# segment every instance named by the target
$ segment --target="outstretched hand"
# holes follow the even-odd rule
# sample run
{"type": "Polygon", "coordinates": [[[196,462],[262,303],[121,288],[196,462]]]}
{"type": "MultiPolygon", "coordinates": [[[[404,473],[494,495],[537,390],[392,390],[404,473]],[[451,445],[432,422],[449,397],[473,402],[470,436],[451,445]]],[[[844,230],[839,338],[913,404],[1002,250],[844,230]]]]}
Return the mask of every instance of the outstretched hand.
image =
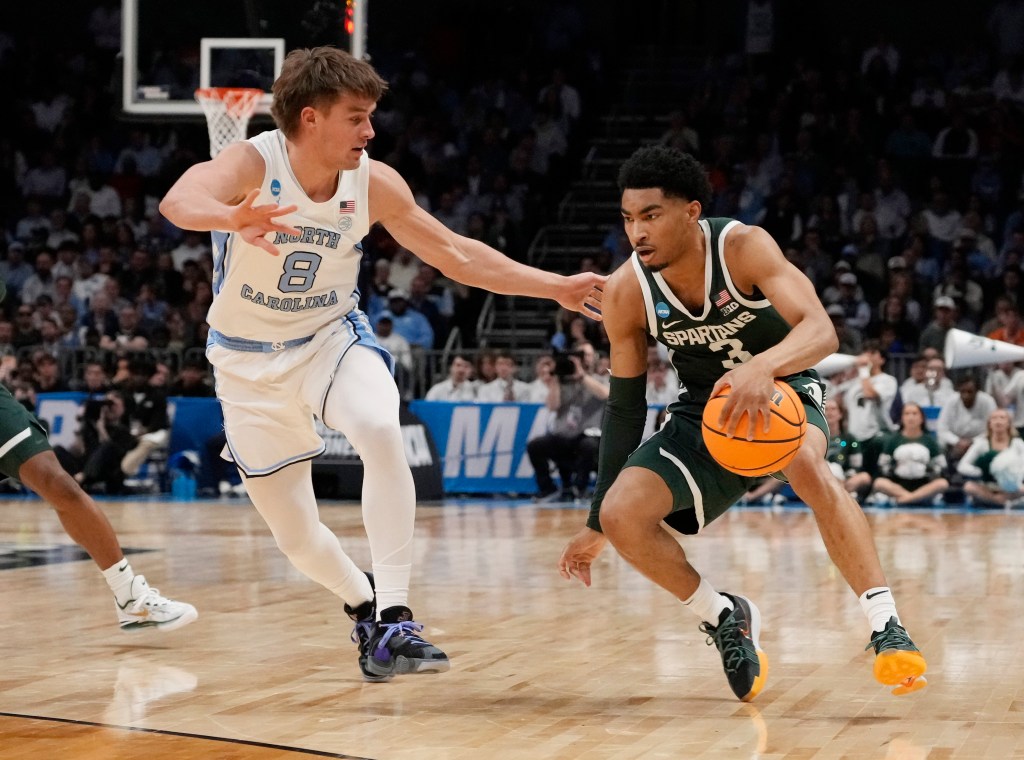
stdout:
{"type": "Polygon", "coordinates": [[[566,285],[563,295],[557,300],[560,305],[572,311],[579,312],[596,321],[602,321],[601,304],[604,286],[607,280],[607,276],[589,272],[585,272],[566,277],[566,285]]]}
{"type": "Polygon", "coordinates": [[[603,534],[588,527],[584,527],[565,547],[559,560],[559,571],[563,578],[570,580],[574,577],[579,579],[588,588],[591,584],[591,566],[593,562],[603,549],[608,540],[603,534]]]}
{"type": "Polygon", "coordinates": [[[278,223],[277,218],[293,212],[297,209],[297,205],[279,206],[275,204],[253,205],[259,194],[260,189],[253,189],[246,196],[231,212],[231,227],[240,234],[246,242],[259,247],[275,256],[280,255],[277,247],[266,239],[267,233],[278,232],[290,235],[301,235],[301,230],[289,225],[278,223]]]}

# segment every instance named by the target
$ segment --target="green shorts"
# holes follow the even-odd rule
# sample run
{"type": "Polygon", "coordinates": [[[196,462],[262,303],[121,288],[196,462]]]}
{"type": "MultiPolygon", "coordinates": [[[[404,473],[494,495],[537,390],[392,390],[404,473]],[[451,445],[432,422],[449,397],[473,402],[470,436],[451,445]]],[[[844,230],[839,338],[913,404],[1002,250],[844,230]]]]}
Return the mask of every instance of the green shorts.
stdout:
{"type": "MultiPolygon", "coordinates": [[[[673,495],[672,512],[664,520],[680,533],[693,535],[722,514],[760,479],[732,473],[717,463],[706,448],[701,431],[703,405],[683,403],[672,406],[665,425],[632,453],[623,467],[640,467],[653,471],[667,483],[673,495]]],[[[803,403],[809,424],[816,426],[828,437],[828,428],[823,415],[824,387],[816,372],[809,371],[784,378],[797,392],[803,403]]]]}
{"type": "Polygon", "coordinates": [[[51,449],[45,429],[35,416],[28,412],[26,408],[15,399],[6,388],[0,385],[0,474],[17,479],[20,468],[30,458],[40,453],[51,449]]]}

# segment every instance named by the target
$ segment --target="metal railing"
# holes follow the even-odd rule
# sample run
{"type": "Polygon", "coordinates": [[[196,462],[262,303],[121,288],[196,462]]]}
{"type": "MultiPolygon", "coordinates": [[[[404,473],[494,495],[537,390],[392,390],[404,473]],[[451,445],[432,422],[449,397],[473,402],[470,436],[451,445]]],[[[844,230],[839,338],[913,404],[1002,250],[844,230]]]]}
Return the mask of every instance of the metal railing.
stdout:
{"type": "Polygon", "coordinates": [[[56,357],[63,379],[70,381],[79,380],[86,365],[94,363],[101,364],[110,371],[116,370],[118,360],[125,359],[131,361],[142,360],[152,364],[165,366],[171,375],[177,373],[187,361],[200,361],[205,363],[205,349],[201,347],[191,347],[186,349],[152,348],[132,350],[124,349],[107,349],[96,347],[63,347],[49,348],[39,345],[18,348],[14,355],[19,363],[25,360],[31,361],[42,352],[56,357]]]}

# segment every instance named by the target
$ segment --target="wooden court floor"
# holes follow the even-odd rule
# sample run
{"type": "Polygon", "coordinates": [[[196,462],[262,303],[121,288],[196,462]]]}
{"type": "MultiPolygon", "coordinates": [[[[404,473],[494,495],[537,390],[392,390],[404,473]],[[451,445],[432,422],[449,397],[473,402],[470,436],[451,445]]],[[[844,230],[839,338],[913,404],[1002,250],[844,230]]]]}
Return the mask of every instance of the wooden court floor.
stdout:
{"type": "MultiPolygon", "coordinates": [[[[248,501],[103,503],[127,548],[134,567],[168,595],[188,600],[200,609],[199,621],[178,632],[119,633],[109,593],[92,563],[54,550],[69,543],[51,512],[36,500],[0,500],[0,559],[63,557],[66,561],[0,569],[0,758],[146,759],[331,757],[387,759],[492,760],[595,758],[1024,758],[1024,513],[875,512],[870,519],[905,622],[930,662],[928,689],[896,698],[871,678],[866,626],[855,599],[829,561],[807,510],[733,510],[686,546],[692,559],[721,590],[741,592],[757,601],[764,617],[763,645],[772,661],[767,687],[752,705],[738,703],[727,688],[717,651],[707,646],[691,615],[607,550],[590,589],[561,580],[554,566],[562,546],[585,520],[582,508],[534,506],[523,502],[460,501],[419,507],[412,605],[428,636],[448,652],[454,665],[448,674],[401,677],[388,684],[364,684],[359,675],[348,619],[332,596],[291,569],[248,501]]],[[[358,563],[369,561],[358,508],[353,504],[324,504],[323,517],[358,563]]]]}

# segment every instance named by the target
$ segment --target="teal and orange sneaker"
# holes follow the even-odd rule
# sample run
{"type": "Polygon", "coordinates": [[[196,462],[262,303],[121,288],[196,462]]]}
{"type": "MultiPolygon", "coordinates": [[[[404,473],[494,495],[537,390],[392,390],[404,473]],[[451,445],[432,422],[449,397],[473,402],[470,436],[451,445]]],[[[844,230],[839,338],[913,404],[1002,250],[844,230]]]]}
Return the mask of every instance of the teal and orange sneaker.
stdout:
{"type": "Polygon", "coordinates": [[[721,655],[724,669],[730,686],[734,693],[741,701],[749,702],[759,694],[766,682],[768,670],[768,658],[759,644],[761,618],[757,606],[744,597],[723,593],[734,605],[733,610],[722,610],[717,627],[702,621],[699,629],[708,636],[707,645],[716,645],[721,655]]]}
{"type": "Polygon", "coordinates": [[[885,685],[895,687],[892,691],[893,695],[901,696],[925,688],[927,681],[923,675],[928,667],[924,658],[896,617],[891,617],[882,632],[874,632],[865,651],[873,648],[876,654],[873,670],[876,680],[885,685]]]}

